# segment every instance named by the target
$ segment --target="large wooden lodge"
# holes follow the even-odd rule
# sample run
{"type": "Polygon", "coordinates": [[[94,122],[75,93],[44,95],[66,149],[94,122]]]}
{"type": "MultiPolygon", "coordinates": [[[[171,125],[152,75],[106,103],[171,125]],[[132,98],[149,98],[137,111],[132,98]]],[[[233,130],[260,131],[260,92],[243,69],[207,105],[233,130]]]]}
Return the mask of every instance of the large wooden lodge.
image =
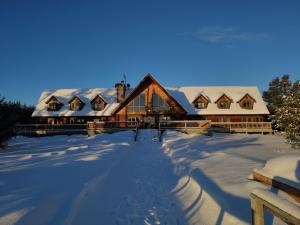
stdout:
{"type": "Polygon", "coordinates": [[[123,82],[117,83],[114,88],[74,89],[65,89],[49,90],[42,92],[40,98],[32,115],[36,124],[84,124],[88,122],[110,121],[114,122],[123,121],[138,121],[141,127],[149,128],[158,126],[159,121],[174,120],[209,120],[213,122],[262,122],[266,121],[269,112],[265,104],[257,87],[249,86],[204,86],[182,87],[163,87],[151,74],[147,74],[139,83],[136,87],[131,88],[123,82]]]}

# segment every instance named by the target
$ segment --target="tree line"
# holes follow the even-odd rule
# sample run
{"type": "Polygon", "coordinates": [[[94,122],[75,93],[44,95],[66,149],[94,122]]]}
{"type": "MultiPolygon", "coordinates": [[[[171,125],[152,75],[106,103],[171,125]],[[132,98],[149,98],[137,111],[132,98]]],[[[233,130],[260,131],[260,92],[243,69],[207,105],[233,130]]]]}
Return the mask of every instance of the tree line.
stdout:
{"type": "Polygon", "coordinates": [[[23,104],[22,105],[20,101],[9,101],[5,99],[6,98],[0,96],[0,142],[12,136],[13,134],[13,129],[16,124],[21,123],[32,123],[32,120],[31,116],[34,110],[34,107],[23,104]]]}
{"type": "Polygon", "coordinates": [[[293,146],[298,147],[300,146],[300,79],[293,83],[291,81],[288,74],[284,74],[281,78],[277,77],[273,79],[269,82],[268,90],[263,92],[263,98],[266,103],[268,108],[270,112],[270,119],[275,130],[282,131],[285,133],[287,139],[293,146]]]}

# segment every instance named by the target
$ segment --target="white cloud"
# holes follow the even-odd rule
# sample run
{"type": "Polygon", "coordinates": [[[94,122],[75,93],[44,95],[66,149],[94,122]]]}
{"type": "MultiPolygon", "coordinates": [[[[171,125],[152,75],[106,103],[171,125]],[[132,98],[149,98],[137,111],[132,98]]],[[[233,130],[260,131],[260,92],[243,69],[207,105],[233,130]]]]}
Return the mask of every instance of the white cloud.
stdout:
{"type": "Polygon", "coordinates": [[[197,39],[198,39],[205,42],[214,43],[232,43],[250,41],[258,41],[266,39],[269,36],[265,33],[258,33],[244,32],[240,31],[240,29],[236,27],[202,27],[202,28],[198,30],[195,34],[197,39]]]}

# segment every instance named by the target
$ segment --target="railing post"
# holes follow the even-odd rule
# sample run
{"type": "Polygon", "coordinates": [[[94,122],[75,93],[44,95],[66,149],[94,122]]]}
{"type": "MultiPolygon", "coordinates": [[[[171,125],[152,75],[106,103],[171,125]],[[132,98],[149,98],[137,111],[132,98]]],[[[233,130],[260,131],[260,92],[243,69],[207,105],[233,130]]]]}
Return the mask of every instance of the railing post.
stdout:
{"type": "Polygon", "coordinates": [[[251,202],[252,220],[252,225],[264,225],[264,210],[262,202],[261,202],[256,198],[252,195],[251,196],[251,202]]]}

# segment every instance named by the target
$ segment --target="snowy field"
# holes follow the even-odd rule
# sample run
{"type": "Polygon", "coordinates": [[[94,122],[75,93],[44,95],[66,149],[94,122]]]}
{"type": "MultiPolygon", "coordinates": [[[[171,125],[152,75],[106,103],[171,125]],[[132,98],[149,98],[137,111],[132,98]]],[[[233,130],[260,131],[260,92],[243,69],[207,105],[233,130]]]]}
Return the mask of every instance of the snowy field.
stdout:
{"type": "MultiPolygon", "coordinates": [[[[142,130],[137,142],[133,141],[133,131],[128,131],[112,134],[103,134],[92,137],[82,135],[60,136],[37,138],[18,137],[10,141],[7,148],[0,151],[0,225],[24,224],[29,225],[65,224],[104,225],[128,225],[157,224],[168,225],[191,224],[209,225],[232,224],[251,224],[251,215],[249,197],[251,190],[258,188],[269,189],[262,184],[247,179],[253,168],[262,168],[267,160],[279,156],[291,153],[300,154],[299,150],[291,149],[289,145],[285,143],[283,137],[272,135],[216,134],[212,136],[196,135],[188,135],[173,131],[165,134],[162,143],[157,142],[155,130],[142,130]]],[[[282,224],[277,220],[267,219],[267,224],[282,224]]]]}

